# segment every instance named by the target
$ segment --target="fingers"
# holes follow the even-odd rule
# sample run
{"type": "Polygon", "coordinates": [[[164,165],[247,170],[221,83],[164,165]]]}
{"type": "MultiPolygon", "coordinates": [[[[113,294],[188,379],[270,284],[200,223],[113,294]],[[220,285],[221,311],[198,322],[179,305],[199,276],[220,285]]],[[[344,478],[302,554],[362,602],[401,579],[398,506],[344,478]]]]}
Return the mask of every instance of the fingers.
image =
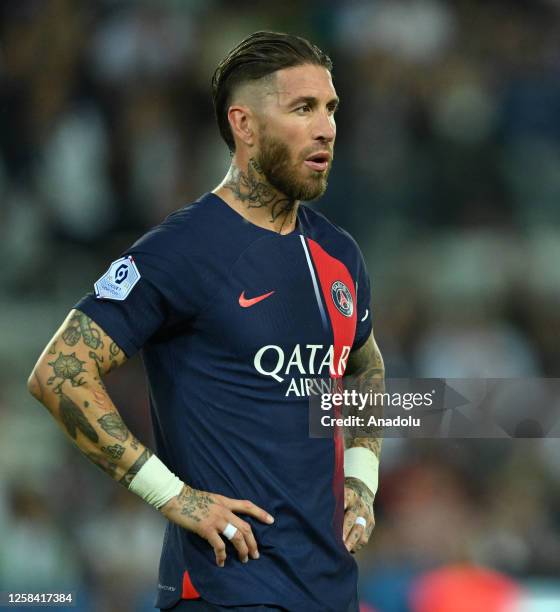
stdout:
{"type": "Polygon", "coordinates": [[[224,497],[222,502],[230,511],[250,515],[264,523],[271,524],[275,521],[271,515],[261,508],[257,506],[252,502],[247,500],[238,500],[224,497]]]}
{"type": "Polygon", "coordinates": [[[220,536],[217,531],[211,530],[206,536],[207,540],[214,550],[216,560],[216,564],[220,567],[224,567],[226,556],[226,548],[224,540],[220,536]]]}
{"type": "MultiPolygon", "coordinates": [[[[357,516],[356,512],[352,510],[347,510],[344,517],[343,526],[343,540],[346,545],[348,536],[352,530],[356,520],[357,516]]],[[[348,550],[348,545],[347,548],[348,550]]]]}
{"type": "Polygon", "coordinates": [[[234,535],[230,540],[233,545],[236,548],[240,562],[247,563],[249,553],[253,559],[258,559],[259,555],[256,541],[253,535],[252,530],[249,524],[230,512],[224,520],[220,530],[223,533],[228,523],[231,523],[237,530],[234,535]]]}
{"type": "Polygon", "coordinates": [[[242,534],[244,538],[248,551],[249,555],[254,559],[258,559],[260,555],[259,554],[256,540],[252,531],[250,524],[238,517],[232,513],[229,520],[242,534]]]}
{"type": "Polygon", "coordinates": [[[343,524],[343,541],[346,547],[350,552],[354,552],[360,549],[363,545],[367,543],[375,524],[372,508],[364,501],[356,491],[354,487],[345,486],[344,491],[344,504],[345,514],[343,524]],[[362,516],[362,523],[365,519],[366,524],[356,524],[356,519],[362,516]]]}
{"type": "Polygon", "coordinates": [[[343,540],[346,547],[349,552],[356,552],[369,541],[369,537],[375,525],[374,516],[364,512],[355,506],[347,511],[344,518],[343,527],[343,540]],[[355,522],[359,515],[366,520],[366,525],[355,522]]]}
{"type": "Polygon", "coordinates": [[[367,543],[367,539],[364,543],[363,538],[365,532],[365,528],[361,525],[357,524],[354,524],[351,529],[345,541],[345,546],[349,552],[355,552],[360,549],[363,544],[367,543]]]}
{"type": "Polygon", "coordinates": [[[274,522],[273,517],[250,501],[232,499],[216,494],[209,494],[195,490],[195,494],[203,494],[211,496],[212,503],[207,516],[194,522],[190,519],[187,523],[184,518],[184,512],[180,512],[179,516],[169,514],[169,519],[187,528],[207,540],[214,550],[217,566],[224,567],[226,556],[226,544],[223,533],[229,523],[236,529],[230,540],[236,551],[241,562],[246,563],[249,559],[249,555],[254,559],[259,559],[259,553],[257,543],[249,523],[233,513],[233,511],[250,515],[263,522],[270,524],[274,522]]]}

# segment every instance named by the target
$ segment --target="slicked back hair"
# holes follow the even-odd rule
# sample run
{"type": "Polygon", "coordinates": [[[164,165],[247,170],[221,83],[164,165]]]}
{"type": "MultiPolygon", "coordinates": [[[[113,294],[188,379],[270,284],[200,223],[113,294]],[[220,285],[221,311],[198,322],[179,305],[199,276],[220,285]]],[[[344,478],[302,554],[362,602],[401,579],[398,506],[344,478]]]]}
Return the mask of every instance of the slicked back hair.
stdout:
{"type": "Polygon", "coordinates": [[[220,133],[232,153],[235,151],[235,143],[228,119],[228,110],[231,103],[233,94],[237,87],[245,83],[262,79],[281,69],[308,64],[322,66],[330,72],[332,68],[332,61],[322,50],[304,38],[284,33],[260,31],[250,35],[236,45],[220,63],[216,69],[212,78],[212,91],[214,107],[220,133]]]}

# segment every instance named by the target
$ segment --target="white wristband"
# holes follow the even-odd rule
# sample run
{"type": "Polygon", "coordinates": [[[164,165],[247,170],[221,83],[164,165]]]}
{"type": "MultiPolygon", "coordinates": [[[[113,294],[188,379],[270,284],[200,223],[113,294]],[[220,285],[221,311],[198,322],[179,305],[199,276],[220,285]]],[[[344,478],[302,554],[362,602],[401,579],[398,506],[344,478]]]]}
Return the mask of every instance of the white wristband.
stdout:
{"type": "Polygon", "coordinates": [[[353,477],[362,481],[372,492],[375,496],[378,488],[378,481],[379,459],[371,450],[361,447],[353,447],[345,450],[344,457],[344,469],[345,477],[353,477]]]}
{"type": "Polygon", "coordinates": [[[178,495],[182,490],[184,483],[167,468],[159,459],[156,455],[152,455],[133,478],[129,486],[129,490],[131,490],[148,503],[159,509],[162,506],[173,497],[178,495]]]}

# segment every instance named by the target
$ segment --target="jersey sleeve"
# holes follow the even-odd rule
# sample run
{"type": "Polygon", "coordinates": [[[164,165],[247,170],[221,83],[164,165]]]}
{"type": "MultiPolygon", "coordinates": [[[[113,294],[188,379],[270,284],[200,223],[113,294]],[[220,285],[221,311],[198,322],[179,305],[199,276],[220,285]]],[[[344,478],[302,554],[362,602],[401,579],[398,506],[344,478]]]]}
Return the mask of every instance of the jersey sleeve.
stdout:
{"type": "Polygon", "coordinates": [[[94,285],[94,291],[83,297],[74,307],[93,319],[130,358],[150,340],[173,326],[187,324],[196,314],[198,306],[196,296],[199,295],[195,271],[189,263],[187,254],[174,248],[180,240],[174,228],[162,224],[144,236],[118,259],[114,261],[94,285]]]}
{"type": "Polygon", "coordinates": [[[356,350],[362,346],[370,336],[372,329],[371,304],[371,285],[369,276],[366,265],[361,252],[356,245],[358,253],[358,265],[356,294],[357,300],[356,313],[357,317],[356,326],[356,331],[352,350],[356,350]]]}

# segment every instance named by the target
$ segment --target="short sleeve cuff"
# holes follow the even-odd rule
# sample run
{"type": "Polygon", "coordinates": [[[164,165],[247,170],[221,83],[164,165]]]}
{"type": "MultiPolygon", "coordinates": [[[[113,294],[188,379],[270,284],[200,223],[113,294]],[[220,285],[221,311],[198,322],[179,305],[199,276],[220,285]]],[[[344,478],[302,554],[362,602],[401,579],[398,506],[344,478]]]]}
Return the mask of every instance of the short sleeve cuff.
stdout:
{"type": "Polygon", "coordinates": [[[113,313],[113,305],[109,302],[97,300],[92,294],[88,294],[77,303],[74,308],[82,312],[92,319],[124,352],[128,358],[132,357],[139,349],[130,338],[122,324],[122,320],[117,320],[113,313]]]}
{"type": "Polygon", "coordinates": [[[372,332],[372,327],[371,321],[363,331],[362,329],[359,336],[357,335],[354,342],[352,347],[352,351],[358,350],[360,348],[366,343],[372,332]]]}

